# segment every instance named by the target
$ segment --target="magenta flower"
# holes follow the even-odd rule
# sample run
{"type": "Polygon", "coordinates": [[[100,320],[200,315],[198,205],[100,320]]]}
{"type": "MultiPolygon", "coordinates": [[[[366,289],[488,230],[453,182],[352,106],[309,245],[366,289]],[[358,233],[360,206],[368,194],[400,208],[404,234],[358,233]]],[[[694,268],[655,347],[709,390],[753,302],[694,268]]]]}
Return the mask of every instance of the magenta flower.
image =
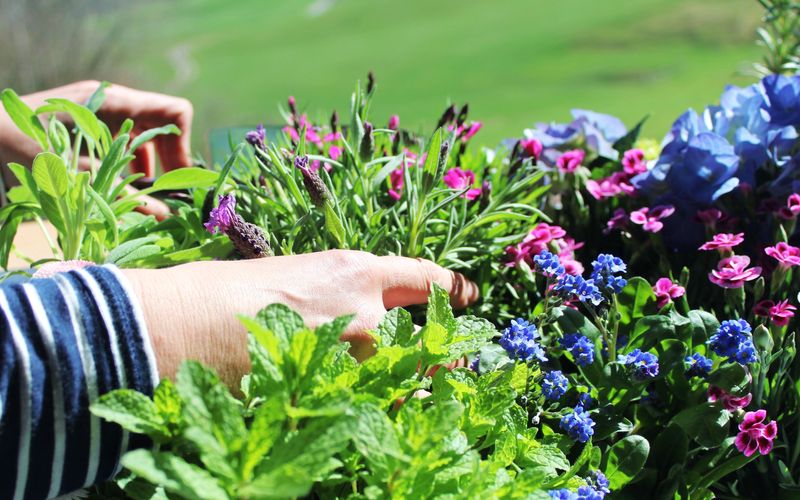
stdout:
{"type": "Polygon", "coordinates": [[[604,234],[608,234],[612,231],[619,229],[620,230],[625,228],[630,220],[628,215],[623,208],[617,208],[614,213],[611,219],[607,223],[607,227],[603,230],[604,234]]]}
{"type": "Polygon", "coordinates": [[[556,165],[559,170],[564,173],[573,173],[582,163],[585,157],[585,151],[578,149],[566,151],[556,160],[556,165]]]}
{"type": "Polygon", "coordinates": [[[218,206],[212,209],[209,216],[209,220],[203,225],[211,234],[215,234],[218,229],[221,232],[226,232],[230,228],[234,221],[236,215],[235,211],[236,201],[232,193],[227,195],[220,195],[218,206]]]}
{"type": "MultiPolygon", "coordinates": [[[[566,273],[573,276],[582,275],[584,271],[583,265],[575,259],[574,251],[584,246],[584,242],[575,242],[574,238],[565,237],[552,240],[552,244],[556,247],[558,256],[561,264],[564,268],[566,273]]],[[[555,229],[556,228],[563,231],[559,226],[549,226],[555,229]]]]}
{"type": "Polygon", "coordinates": [[[790,304],[788,299],[776,303],[769,300],[765,300],[758,303],[754,308],[754,313],[759,316],[769,317],[773,324],[780,327],[786,326],[794,315],[796,307],[790,304]]]}
{"type": "Polygon", "coordinates": [[[730,412],[734,412],[740,409],[747,407],[750,403],[752,399],[752,394],[749,393],[744,396],[734,396],[723,389],[716,386],[710,385],[707,391],[708,399],[709,402],[720,402],[725,409],[730,412]]]}
{"type": "MultiPolygon", "coordinates": [[[[546,223],[539,223],[520,243],[506,248],[506,255],[509,259],[508,266],[512,267],[521,261],[525,261],[531,266],[533,257],[547,249],[549,244],[555,240],[566,236],[566,231],[559,226],[552,226],[546,223]]],[[[573,239],[572,248],[579,248],[579,244],[575,244],[573,239]]]]}
{"type": "Polygon", "coordinates": [[[466,142],[476,135],[478,131],[482,128],[482,122],[472,122],[466,130],[461,136],[462,142],[466,142]]]}
{"type": "Polygon", "coordinates": [[[715,227],[717,221],[718,221],[723,217],[723,213],[719,210],[715,208],[709,208],[711,209],[701,210],[696,212],[695,218],[700,222],[706,226],[711,228],[715,227]]]}
{"type": "Polygon", "coordinates": [[[337,161],[341,158],[343,151],[339,146],[333,145],[329,147],[329,153],[328,151],[329,156],[332,160],[337,161]]]}
{"type": "MultiPolygon", "coordinates": [[[[447,171],[443,178],[445,184],[452,189],[456,190],[460,190],[471,187],[475,182],[475,174],[469,170],[464,170],[459,167],[455,167],[447,171]]],[[[473,188],[465,192],[463,196],[469,200],[473,200],[481,194],[481,188],[473,188]]]]}
{"type": "Polygon", "coordinates": [[[666,306],[672,299],[679,298],[685,294],[685,288],[665,277],[661,277],[652,288],[657,298],[657,307],[662,308],[666,306]]]}
{"type": "Polygon", "coordinates": [[[389,177],[391,186],[388,192],[389,196],[395,200],[400,200],[404,184],[404,168],[401,166],[391,172],[389,177]]]}
{"type": "Polygon", "coordinates": [[[598,180],[588,180],[586,183],[586,189],[595,199],[600,200],[617,196],[622,194],[627,195],[632,195],[635,191],[635,187],[630,182],[630,178],[625,172],[616,172],[609,177],[598,180]]]}
{"type": "Polygon", "coordinates": [[[744,233],[739,233],[735,234],[729,233],[721,233],[714,235],[711,241],[705,243],[699,247],[699,250],[710,250],[731,251],[732,248],[740,244],[744,241],[744,233]]]}
{"type": "Polygon", "coordinates": [[[536,160],[538,160],[542,152],[543,148],[542,143],[536,139],[524,139],[519,142],[521,146],[528,156],[532,157],[536,160]]]}
{"type": "Polygon", "coordinates": [[[391,116],[388,122],[387,128],[391,130],[396,130],[399,128],[400,120],[399,116],[395,114],[391,116]]]}
{"type": "Polygon", "coordinates": [[[631,212],[630,219],[633,223],[641,225],[645,231],[655,233],[660,231],[663,227],[661,220],[670,216],[674,213],[675,209],[672,205],[661,205],[651,208],[645,207],[639,210],[631,212]]]}
{"type": "Polygon", "coordinates": [[[774,246],[765,248],[765,253],[769,256],[777,260],[784,269],[792,266],[800,266],[800,248],[792,246],[784,242],[779,242],[774,246]]]}
{"type": "Polygon", "coordinates": [[[777,435],[777,423],[773,420],[766,424],[764,422],[766,415],[766,411],[761,409],[754,412],[747,412],[738,427],[740,431],[735,440],[735,447],[747,457],[751,456],[757,451],[762,455],[768,454],[771,450],[773,445],[773,441],[777,435]]]}
{"type": "Polygon", "coordinates": [[[787,214],[791,214],[791,217],[797,216],[800,212],[800,193],[792,193],[787,199],[787,205],[785,209],[787,214]]]}
{"type": "Polygon", "coordinates": [[[647,172],[647,165],[644,156],[644,152],[640,149],[632,149],[625,152],[623,156],[622,163],[624,171],[631,176],[642,173],[647,172]]]}
{"type": "Polygon", "coordinates": [[[746,281],[751,281],[756,279],[761,275],[762,267],[753,267],[748,269],[750,262],[750,258],[746,256],[734,255],[721,260],[716,269],[711,271],[708,276],[711,282],[723,288],[740,288],[744,285],[746,281]]]}

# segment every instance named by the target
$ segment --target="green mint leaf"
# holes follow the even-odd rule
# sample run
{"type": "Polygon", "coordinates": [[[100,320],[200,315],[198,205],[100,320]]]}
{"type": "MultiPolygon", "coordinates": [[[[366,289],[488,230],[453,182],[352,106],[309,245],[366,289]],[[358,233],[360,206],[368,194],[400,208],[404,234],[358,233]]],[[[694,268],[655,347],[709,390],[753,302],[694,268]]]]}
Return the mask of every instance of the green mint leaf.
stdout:
{"type": "Polygon", "coordinates": [[[270,398],[258,407],[249,430],[247,443],[244,453],[242,467],[242,476],[245,481],[251,480],[254,470],[262,461],[274,444],[280,438],[283,431],[283,424],[286,418],[285,409],[285,401],[279,398],[270,398]]]}
{"type": "Polygon", "coordinates": [[[127,453],[122,459],[123,466],[150,482],[161,486],[166,490],[186,498],[209,500],[229,500],[229,496],[216,479],[211,476],[209,472],[178,457],[168,453],[162,453],[144,449],[140,449],[127,453]]]}
{"type": "Polygon", "coordinates": [[[170,380],[165,378],[159,383],[154,392],[153,400],[158,414],[168,426],[175,427],[180,426],[180,420],[182,404],[180,397],[175,386],[170,380]]]}
{"type": "Polygon", "coordinates": [[[422,359],[423,365],[430,366],[440,363],[449,358],[449,352],[448,345],[449,336],[446,328],[439,323],[435,322],[430,322],[430,317],[427,325],[419,332],[422,339],[422,359]]]}
{"type": "Polygon", "coordinates": [[[231,463],[224,445],[217,440],[214,435],[205,429],[200,428],[196,426],[190,426],[183,432],[182,437],[196,449],[199,455],[201,461],[207,470],[213,474],[217,479],[224,480],[226,484],[234,484],[238,481],[238,476],[231,463]]]}
{"type": "Polygon", "coordinates": [[[393,423],[384,411],[372,404],[360,404],[354,408],[356,415],[356,427],[353,436],[353,441],[356,448],[365,458],[370,468],[371,475],[370,480],[380,483],[388,482],[396,469],[404,462],[408,460],[402,451],[399,437],[393,423]]]}
{"type": "Polygon", "coordinates": [[[450,302],[449,293],[436,283],[432,283],[427,310],[427,320],[430,324],[432,322],[443,326],[448,334],[453,333],[457,326],[450,302]]]}
{"type": "Polygon", "coordinates": [[[118,424],[127,430],[135,433],[146,434],[159,443],[169,436],[169,431],[152,400],[140,393],[129,389],[119,389],[101,396],[89,407],[92,413],[104,419],[118,424]]]}
{"type": "Polygon", "coordinates": [[[378,326],[376,331],[381,341],[381,346],[401,345],[399,346],[407,347],[417,340],[413,338],[415,330],[411,315],[408,311],[402,308],[394,308],[385,315],[378,326]]]}

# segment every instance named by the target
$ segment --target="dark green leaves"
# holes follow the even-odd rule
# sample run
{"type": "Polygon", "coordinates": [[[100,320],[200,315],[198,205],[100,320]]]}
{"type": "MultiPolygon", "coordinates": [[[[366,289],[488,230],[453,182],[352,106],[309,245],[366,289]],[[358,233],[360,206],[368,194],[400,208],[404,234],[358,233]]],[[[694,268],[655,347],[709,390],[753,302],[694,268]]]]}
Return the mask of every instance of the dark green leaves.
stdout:
{"type": "Polygon", "coordinates": [[[611,490],[617,490],[629,482],[637,475],[644,465],[647,459],[650,449],[649,443],[643,436],[633,435],[624,438],[615,444],[609,451],[607,462],[604,473],[609,481],[611,490]]]}
{"type": "Polygon", "coordinates": [[[718,447],[729,434],[729,422],[731,414],[720,405],[712,403],[704,403],[684,410],[673,417],[672,422],[681,427],[689,437],[693,439],[701,446],[707,448],[718,447]]]}

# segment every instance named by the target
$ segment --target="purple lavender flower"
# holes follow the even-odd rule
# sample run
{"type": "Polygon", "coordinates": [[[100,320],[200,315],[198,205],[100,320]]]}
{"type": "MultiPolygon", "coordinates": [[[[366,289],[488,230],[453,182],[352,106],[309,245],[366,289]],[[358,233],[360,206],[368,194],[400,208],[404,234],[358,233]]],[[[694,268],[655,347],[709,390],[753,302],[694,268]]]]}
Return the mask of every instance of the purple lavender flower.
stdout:
{"type": "Polygon", "coordinates": [[[574,440],[583,443],[587,442],[594,433],[593,428],[595,424],[583,407],[577,404],[572,413],[565,415],[560,422],[560,427],[574,440]]]}
{"type": "Polygon", "coordinates": [[[505,349],[511,359],[528,362],[534,359],[541,361],[548,361],[543,350],[537,341],[538,333],[536,326],[523,319],[511,320],[511,325],[504,330],[499,340],[499,344],[505,349]]]}
{"type": "Polygon", "coordinates": [[[246,141],[254,147],[265,148],[266,132],[265,128],[263,124],[259,124],[256,129],[248,132],[245,137],[246,141]]]}
{"type": "Polygon", "coordinates": [[[751,327],[744,319],[738,320],[727,320],[722,322],[716,333],[712,336],[708,342],[709,346],[713,352],[720,356],[724,356],[743,365],[757,361],[755,350],[752,340],[751,327]]]}
{"type": "Polygon", "coordinates": [[[685,358],[685,363],[687,366],[686,376],[690,378],[693,377],[698,377],[705,378],[710,372],[713,366],[713,361],[698,353],[693,353],[692,355],[685,358]]]}
{"type": "Polygon", "coordinates": [[[594,345],[587,337],[577,333],[565,334],[559,341],[562,347],[568,350],[573,357],[576,364],[580,366],[587,366],[593,363],[594,359],[594,345]]]}
{"type": "Polygon", "coordinates": [[[563,375],[561,371],[550,371],[545,374],[541,383],[542,395],[548,400],[556,401],[562,397],[566,392],[568,388],[568,379],[563,375]]]}
{"type": "Polygon", "coordinates": [[[639,349],[635,349],[626,355],[619,355],[618,362],[624,365],[631,367],[634,379],[643,380],[656,377],[659,372],[658,358],[650,352],[644,352],[639,349]]]}
{"type": "Polygon", "coordinates": [[[211,234],[215,234],[218,229],[221,232],[227,232],[233,223],[236,216],[235,210],[236,202],[235,197],[231,194],[226,195],[220,195],[218,207],[212,209],[210,213],[209,220],[203,225],[211,234]]]}

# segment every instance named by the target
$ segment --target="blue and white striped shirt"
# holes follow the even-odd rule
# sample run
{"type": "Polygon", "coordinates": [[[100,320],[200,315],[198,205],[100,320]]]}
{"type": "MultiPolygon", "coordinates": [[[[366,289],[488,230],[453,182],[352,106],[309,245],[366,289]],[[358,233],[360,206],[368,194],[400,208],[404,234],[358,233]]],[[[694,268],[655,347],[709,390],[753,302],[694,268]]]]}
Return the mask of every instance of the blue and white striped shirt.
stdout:
{"type": "Polygon", "coordinates": [[[118,472],[120,456],[126,451],[146,444],[141,436],[132,436],[117,425],[105,422],[90,414],[88,407],[98,396],[119,388],[129,388],[151,395],[158,380],[156,364],[141,311],[120,271],[112,266],[86,268],[20,284],[0,285],[0,499],[32,499],[49,498],[106,480],[118,472]]]}

